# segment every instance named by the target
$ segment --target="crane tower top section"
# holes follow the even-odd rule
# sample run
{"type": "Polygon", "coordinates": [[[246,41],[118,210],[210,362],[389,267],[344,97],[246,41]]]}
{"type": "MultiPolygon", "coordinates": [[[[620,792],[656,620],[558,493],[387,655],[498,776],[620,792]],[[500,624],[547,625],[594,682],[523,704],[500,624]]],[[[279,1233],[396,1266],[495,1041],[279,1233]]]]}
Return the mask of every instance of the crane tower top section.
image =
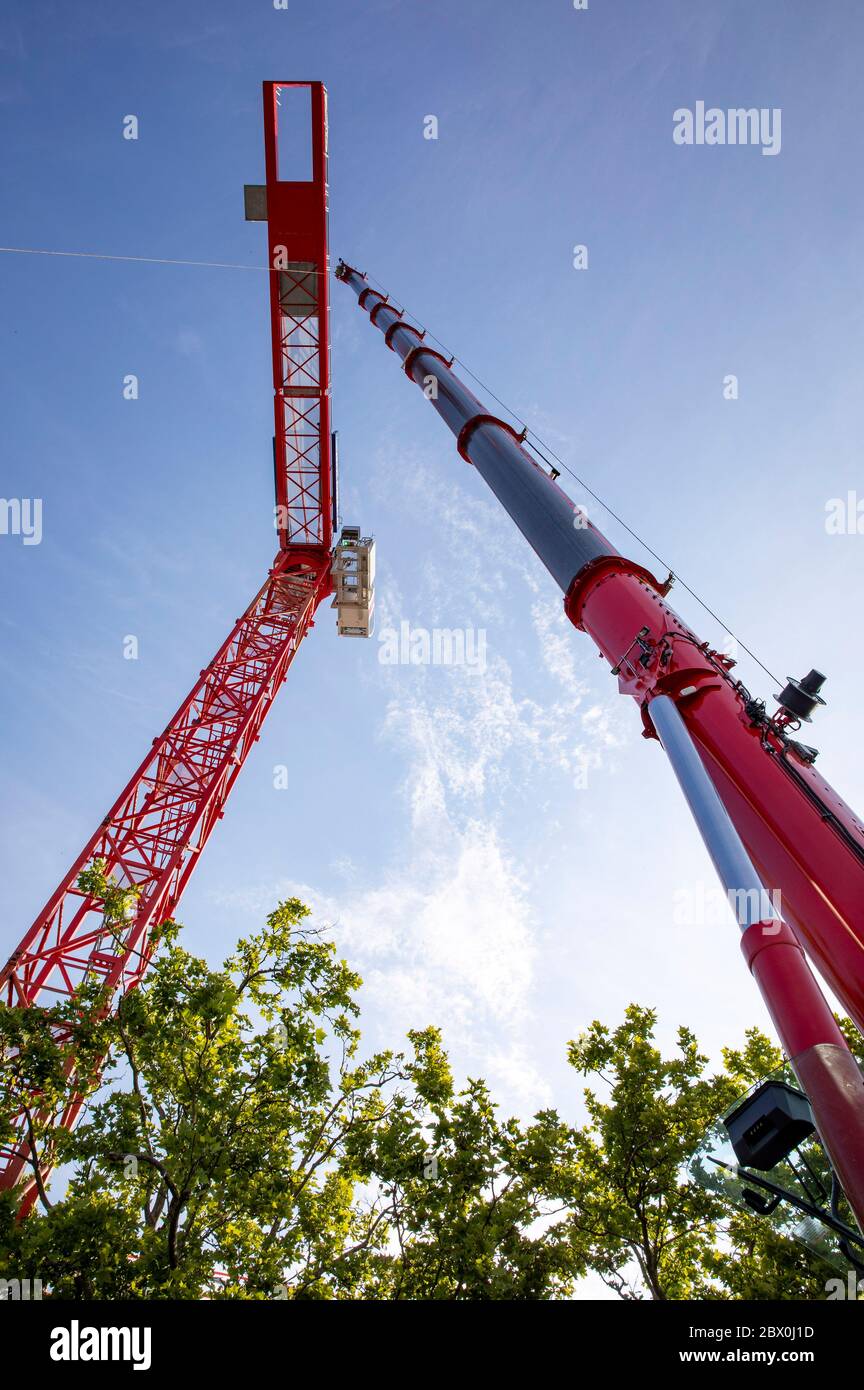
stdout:
{"type": "Polygon", "coordinates": [[[274,451],[276,526],[282,548],[330,552],[333,542],[335,489],[332,474],[330,426],[330,368],[327,143],[327,93],[322,82],[265,82],[263,86],[266,184],[245,186],[246,219],[267,221],[275,420],[274,451]],[[296,120],[298,97],[302,108],[309,99],[299,128],[281,131],[286,150],[311,131],[311,166],[309,178],[280,178],[280,118],[296,120]]]}

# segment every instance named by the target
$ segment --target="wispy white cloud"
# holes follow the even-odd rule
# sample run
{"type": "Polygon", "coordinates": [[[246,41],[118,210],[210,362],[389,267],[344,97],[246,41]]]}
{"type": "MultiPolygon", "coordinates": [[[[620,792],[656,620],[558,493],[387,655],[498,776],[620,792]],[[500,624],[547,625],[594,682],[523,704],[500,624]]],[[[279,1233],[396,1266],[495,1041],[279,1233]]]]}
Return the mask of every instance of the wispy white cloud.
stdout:
{"type": "Polygon", "coordinates": [[[523,1113],[535,1113],[538,1109],[551,1106],[553,1102],[553,1091],[547,1079],[532,1059],[526,1045],[521,1042],[512,1042],[504,1048],[492,1052],[487,1056],[485,1074],[490,1083],[493,1093],[502,1092],[513,1097],[523,1113]]]}
{"type": "Polygon", "coordinates": [[[366,997],[390,1038],[409,1027],[434,1022],[446,1028],[448,1040],[478,1056],[485,1055],[493,1025],[517,1026],[527,1018],[535,947],[532,918],[523,881],[492,828],[477,821],[458,831],[442,815],[430,816],[435,828],[428,842],[413,836],[407,844],[408,853],[389,867],[377,885],[326,893],[310,884],[286,880],[264,887],[223,895],[219,900],[253,912],[265,911],[278,899],[295,894],[312,906],[317,921],[328,926],[340,946],[364,976],[366,997]]]}
{"type": "Polygon", "coordinates": [[[364,1017],[374,1042],[390,1044],[410,1027],[441,1025],[458,1070],[488,1077],[505,1103],[526,1113],[551,1099],[536,1059],[535,964],[544,924],[537,919],[534,846],[548,833],[539,810],[553,775],[572,783],[577,769],[600,766],[622,738],[612,712],[613,690],[606,697],[593,686],[561,602],[519,545],[512,545],[494,503],[468,496],[465,489],[434,474],[421,456],[399,460],[398,477],[389,450],[381,449],[373,480],[381,498],[398,488],[400,512],[425,541],[408,582],[383,556],[380,566],[377,605],[378,633],[403,621],[454,627],[467,621],[488,627],[485,670],[375,664],[371,677],[384,700],[378,738],[398,755],[405,769],[398,791],[406,812],[387,864],[370,873],[368,866],[334,865],[334,879],[326,886],[283,882],[243,905],[263,910],[291,892],[308,902],[364,978],[364,1017]],[[520,678],[516,679],[510,659],[519,660],[520,678]]]}

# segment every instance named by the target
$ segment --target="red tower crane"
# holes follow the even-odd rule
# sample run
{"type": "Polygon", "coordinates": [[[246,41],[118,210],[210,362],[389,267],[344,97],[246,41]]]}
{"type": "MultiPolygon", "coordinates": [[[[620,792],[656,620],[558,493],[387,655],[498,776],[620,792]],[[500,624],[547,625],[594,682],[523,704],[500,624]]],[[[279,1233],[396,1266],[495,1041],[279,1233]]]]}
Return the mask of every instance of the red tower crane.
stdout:
{"type": "Polygon", "coordinates": [[[423,344],[424,334],[358,271],[341,261],[335,274],[358,295],[358,303],[455,436],[459,453],[481,475],[561,588],[568,619],[592,638],[617,680],[619,691],[637,700],[645,737],[661,741],[740,924],[742,949],[796,1073],[809,1098],[820,1135],[860,1225],[864,1228],[864,1080],[805,959],[804,949],[864,1033],[864,825],[813,767],[815,751],[790,736],[818,703],[823,677],[817,672],[785,686],[774,718],[730,675],[731,662],[699,638],[664,601],[673,577],[662,583],[641,565],[619,554],[523,446],[525,435],[488,411],[453,370],[453,361],[423,344]],[[766,904],[782,901],[783,920],[766,904]]]}
{"type": "MultiPolygon", "coordinates": [[[[483,477],[563,591],[566,614],[608,660],[620,691],[638,701],[645,737],[662,743],[742,928],[742,949],[815,1116],[820,1135],[860,1225],[864,1226],[864,1081],[804,956],[805,951],[864,1032],[864,826],[813,767],[814,751],[791,736],[820,700],[820,673],[787,684],[773,717],[730,675],[730,661],[704,643],[664,602],[670,585],[619,553],[524,448],[524,436],[483,407],[443,358],[361,273],[341,262],[336,275],[354,290],[373,323],[457,438],[458,451],[483,477]],[[765,910],[766,889],[782,896],[783,917],[765,910]]],[[[0,973],[0,1001],[10,1006],[46,1005],[73,993],[83,980],[104,980],[108,1003],[139,982],[152,955],[154,930],[169,918],[320,602],[334,592],[340,633],[370,634],[372,545],[347,527],[334,550],[336,479],[329,411],[326,93],[321,83],[264,83],[266,185],[246,187],[246,217],[267,221],[275,410],[274,463],[279,551],[264,584],[0,973]],[[278,93],[288,87],[308,88],[312,105],[313,179],[286,183],[279,179],[278,93]],[[96,859],[119,886],[136,890],[134,911],[120,927],[106,921],[102,900],[79,886],[79,874],[96,859]]],[[[21,1184],[23,1211],[35,1200],[34,1155],[19,1114],[15,1141],[0,1153],[0,1184],[21,1184]]],[[[53,1123],[71,1127],[83,1102],[77,1097],[53,1123]]]]}
{"type": "MultiPolygon", "coordinates": [[[[333,557],[335,471],[331,458],[327,214],[327,96],[323,83],[264,83],[266,185],[246,188],[246,218],[267,221],[275,417],[274,453],[278,552],[262,586],[115,801],[0,973],[0,1002],[8,1006],[48,1006],[74,993],[84,980],[103,980],[109,1002],[138,984],[151,959],[154,929],[173,916],[188,878],[224,809],[229,793],[322,600],[335,591],[341,631],[368,636],[368,595],[357,591],[367,569],[370,548],[350,528],[333,557]],[[278,156],[279,93],[285,87],[308,89],[312,116],[312,179],[304,182],[280,182],[278,156]],[[98,859],[118,887],[136,890],[135,911],[120,925],[106,922],[102,899],[78,886],[79,874],[98,859]]],[[[34,1154],[26,1137],[24,1112],[15,1116],[15,1140],[0,1152],[0,1186],[23,1185],[23,1210],[35,1200],[34,1154]]],[[[71,1128],[83,1103],[78,1095],[54,1123],[71,1128]]]]}

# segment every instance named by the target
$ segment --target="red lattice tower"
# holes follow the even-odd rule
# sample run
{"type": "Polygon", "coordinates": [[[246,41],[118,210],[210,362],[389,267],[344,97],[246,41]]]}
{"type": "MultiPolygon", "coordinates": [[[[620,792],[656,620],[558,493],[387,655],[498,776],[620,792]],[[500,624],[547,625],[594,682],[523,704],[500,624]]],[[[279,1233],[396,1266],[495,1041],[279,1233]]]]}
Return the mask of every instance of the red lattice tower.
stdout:
{"type": "MultiPolygon", "coordinates": [[[[247,217],[268,222],[272,343],[274,369],[276,522],[281,547],[264,583],[97,828],[0,973],[0,1001],[7,1006],[50,1006],[89,981],[103,981],[111,1003],[140,982],[152,955],[154,929],[173,917],[185,886],[216,823],[320,602],[332,592],[333,508],[329,402],[326,93],[322,83],[264,83],[266,185],[246,190],[247,217]],[[312,116],[312,180],[282,183],[278,177],[279,91],[284,87],[308,89],[312,116]],[[98,859],[117,887],[131,890],[132,911],[121,923],[106,920],[103,900],[77,886],[80,873],[98,859]]],[[[23,1187],[22,1211],[28,1210],[36,1196],[34,1163],[23,1110],[15,1116],[15,1140],[0,1151],[0,1185],[23,1187]]],[[[72,1127],[84,1102],[79,1095],[53,1120],[56,1125],[72,1127]]],[[[42,1173],[50,1167],[50,1156],[42,1156],[42,1173]]]]}

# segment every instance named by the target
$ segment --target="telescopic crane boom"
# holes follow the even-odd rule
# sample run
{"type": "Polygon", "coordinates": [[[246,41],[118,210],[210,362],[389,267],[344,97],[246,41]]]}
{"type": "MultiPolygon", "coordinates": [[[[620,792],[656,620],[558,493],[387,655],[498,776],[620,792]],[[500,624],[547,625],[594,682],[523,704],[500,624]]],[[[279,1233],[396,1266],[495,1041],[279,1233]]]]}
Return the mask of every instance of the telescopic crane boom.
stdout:
{"type": "Polygon", "coordinates": [[[860,1225],[864,1226],[864,1081],[805,959],[804,949],[864,1032],[864,826],[813,767],[814,751],[789,737],[819,700],[820,673],[789,684],[780,695],[781,711],[772,718],[729,673],[731,662],[701,640],[664,601],[673,577],[662,583],[643,566],[620,554],[523,447],[525,436],[487,410],[453,370],[453,362],[424,344],[424,334],[357,270],[341,261],[335,275],[358,295],[358,303],[455,436],[458,453],[479,472],[560,587],[569,621],[592,638],[617,678],[619,691],[637,700],[646,738],[660,739],[739,919],[742,949],[798,1077],[811,1102],[818,1129],[860,1225]],[[783,921],[766,909],[767,891],[782,901],[783,921]]]}

